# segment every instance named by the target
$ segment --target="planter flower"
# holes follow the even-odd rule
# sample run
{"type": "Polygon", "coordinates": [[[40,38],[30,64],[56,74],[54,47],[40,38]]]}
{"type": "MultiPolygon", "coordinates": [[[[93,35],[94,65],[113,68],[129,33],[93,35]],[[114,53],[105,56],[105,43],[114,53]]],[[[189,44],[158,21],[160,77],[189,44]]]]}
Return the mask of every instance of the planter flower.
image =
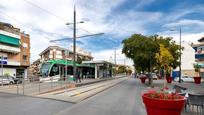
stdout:
{"type": "Polygon", "coordinates": [[[142,84],[144,84],[146,79],[147,79],[147,77],[143,75],[144,76],[139,77],[139,79],[140,79],[142,84]]]}
{"type": "Polygon", "coordinates": [[[198,74],[196,75],[198,76],[194,77],[194,81],[196,84],[200,84],[201,82],[201,78],[199,74],[200,72],[200,65],[196,64],[194,64],[194,68],[196,73],[198,74]]]}
{"type": "Polygon", "coordinates": [[[195,84],[200,84],[201,82],[201,77],[193,77],[194,79],[195,84]]]}
{"type": "Polygon", "coordinates": [[[185,98],[176,93],[168,93],[164,91],[166,89],[162,89],[162,91],[155,91],[153,90],[143,94],[142,97],[144,105],[145,104],[147,115],[181,115],[181,112],[184,106],[185,102],[185,98]]]}
{"type": "Polygon", "coordinates": [[[167,83],[172,83],[172,79],[173,81],[172,77],[168,76],[166,78],[167,83]]]}

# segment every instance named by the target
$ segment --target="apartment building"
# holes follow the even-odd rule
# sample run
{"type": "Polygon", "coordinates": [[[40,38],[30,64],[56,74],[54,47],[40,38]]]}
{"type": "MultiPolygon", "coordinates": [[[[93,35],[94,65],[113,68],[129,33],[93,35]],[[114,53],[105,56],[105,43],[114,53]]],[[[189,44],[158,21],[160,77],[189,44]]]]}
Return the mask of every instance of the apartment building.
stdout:
{"type": "Polygon", "coordinates": [[[200,76],[204,78],[204,37],[201,38],[197,41],[200,43],[192,44],[193,49],[194,47],[195,53],[195,59],[196,65],[197,63],[200,67],[200,71],[199,69],[200,73],[200,76]]]}
{"type": "Polygon", "coordinates": [[[30,38],[29,34],[25,34],[24,32],[21,32],[19,28],[16,28],[10,24],[6,23],[0,22],[0,59],[1,69],[0,67],[1,72],[0,75],[5,75],[5,74],[16,77],[27,77],[27,68],[29,67],[30,63],[30,38]]]}
{"type": "MultiPolygon", "coordinates": [[[[74,57],[73,52],[71,49],[72,48],[67,49],[57,46],[49,46],[49,47],[44,50],[44,51],[39,54],[41,58],[41,61],[54,60],[73,60],[74,57]]],[[[78,63],[80,63],[84,60],[91,61],[89,60],[93,60],[93,57],[92,57],[90,52],[85,51],[82,49],[78,47],[76,49],[76,59],[78,63]]]]}

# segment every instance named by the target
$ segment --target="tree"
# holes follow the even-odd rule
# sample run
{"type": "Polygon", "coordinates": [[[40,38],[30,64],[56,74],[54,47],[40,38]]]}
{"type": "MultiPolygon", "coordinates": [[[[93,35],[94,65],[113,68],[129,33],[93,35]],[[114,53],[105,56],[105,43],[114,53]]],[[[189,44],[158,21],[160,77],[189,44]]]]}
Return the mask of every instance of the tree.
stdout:
{"type": "Polygon", "coordinates": [[[173,63],[174,59],[171,53],[168,48],[167,48],[162,44],[160,44],[160,49],[158,53],[156,53],[156,57],[157,61],[160,65],[161,66],[165,67],[164,66],[166,67],[165,70],[166,68],[168,75],[171,69],[171,65],[170,67],[171,63],[173,63]]]}
{"type": "Polygon", "coordinates": [[[179,60],[178,60],[181,54],[179,50],[180,50],[180,46],[175,43],[170,37],[164,37],[156,35],[152,36],[146,36],[139,34],[133,34],[132,36],[122,41],[123,45],[122,51],[126,56],[127,57],[133,60],[135,69],[139,72],[143,71],[141,72],[147,71],[149,72],[155,69],[156,68],[159,70],[165,65],[169,67],[170,68],[175,68],[180,64],[179,60]]]}
{"type": "Polygon", "coordinates": [[[126,73],[126,66],[122,66],[122,65],[118,67],[117,73],[126,73]]]}
{"type": "Polygon", "coordinates": [[[149,37],[139,34],[135,34],[128,38],[122,41],[123,44],[122,53],[124,53],[126,56],[127,57],[133,60],[135,69],[140,72],[141,70],[142,72],[146,71],[150,72],[152,67],[153,67],[157,64],[156,63],[155,53],[158,52],[159,48],[159,44],[153,39],[152,39],[149,37]]]}
{"type": "MultiPolygon", "coordinates": [[[[169,52],[173,57],[175,59],[171,60],[171,62],[168,66],[173,68],[174,69],[180,65],[179,58],[181,54],[180,52],[180,46],[176,44],[176,42],[171,39],[173,38],[169,37],[165,37],[165,38],[161,36],[155,35],[151,37],[154,39],[156,39],[154,40],[158,42],[156,43],[163,44],[165,48],[167,48],[169,52]]],[[[159,69],[162,68],[163,65],[160,63],[158,63],[157,66],[159,69]]],[[[183,49],[183,48],[181,49],[182,51],[183,49]]]]}
{"type": "Polygon", "coordinates": [[[83,62],[81,61],[86,61],[86,58],[84,57],[77,57],[77,61],[76,62],[80,64],[83,62]]]}

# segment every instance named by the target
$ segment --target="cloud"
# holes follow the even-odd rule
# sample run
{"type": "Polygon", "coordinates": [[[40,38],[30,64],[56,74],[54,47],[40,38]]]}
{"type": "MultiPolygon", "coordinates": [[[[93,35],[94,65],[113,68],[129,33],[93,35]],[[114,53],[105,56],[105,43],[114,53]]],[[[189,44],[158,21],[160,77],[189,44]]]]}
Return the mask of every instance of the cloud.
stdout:
{"type": "Polygon", "coordinates": [[[200,20],[194,20],[186,19],[182,19],[184,20],[180,20],[176,22],[168,23],[170,24],[165,24],[164,27],[170,27],[183,26],[196,26],[196,27],[200,26],[204,27],[204,21],[200,20]]]}
{"type": "MultiPolygon", "coordinates": [[[[157,12],[149,11],[145,10],[146,7],[151,7],[152,2],[160,2],[155,0],[135,0],[132,2],[136,4],[129,4],[129,6],[124,6],[128,9],[120,9],[123,5],[130,2],[126,0],[76,0],[76,11],[77,21],[85,21],[85,23],[81,24],[77,24],[77,36],[78,36],[103,32],[106,33],[104,35],[87,38],[80,39],[76,40],[80,43],[76,45],[93,52],[95,59],[109,59],[109,55],[113,53],[112,49],[116,47],[120,49],[122,40],[130,36],[134,33],[148,34],[155,33],[159,33],[167,36],[169,32],[165,31],[160,31],[159,27],[160,28],[165,27],[175,27],[178,25],[187,25],[182,28],[182,38],[191,41],[195,41],[201,37],[202,37],[202,31],[204,28],[202,20],[198,19],[188,19],[184,17],[194,13],[202,13],[204,9],[202,4],[197,5],[189,10],[189,7],[178,5],[170,10],[168,13],[158,10],[157,12]],[[192,30],[191,28],[196,26],[196,28],[192,30]],[[86,29],[87,31],[82,30],[86,29]],[[87,19],[90,21],[86,21],[87,19]]],[[[38,58],[38,54],[51,44],[54,44],[49,42],[51,40],[65,38],[72,38],[73,34],[73,29],[72,25],[68,26],[64,24],[68,22],[73,22],[73,0],[60,0],[60,2],[56,0],[16,0],[11,2],[11,0],[0,0],[0,20],[3,21],[8,22],[18,27],[23,31],[30,34],[31,38],[31,60],[34,60],[38,58]]],[[[59,43],[60,46],[67,47],[72,45],[72,41],[70,40],[59,43]]],[[[176,41],[178,37],[178,32],[173,32],[169,34],[175,35],[176,41]]],[[[123,57],[121,60],[125,59],[123,57]]]]}
{"type": "MultiPolygon", "coordinates": [[[[93,55],[95,60],[105,60],[110,62],[115,63],[115,55],[114,57],[115,53],[115,49],[111,49],[109,50],[105,50],[97,52],[93,52],[92,55],[93,55]]],[[[116,51],[116,63],[119,64],[123,64],[128,65],[132,67],[133,63],[132,60],[131,60],[127,58],[126,58],[124,54],[122,54],[122,48],[117,48],[116,51]]]]}
{"type": "MultiPolygon", "coordinates": [[[[186,41],[184,42],[191,43],[198,43],[198,39],[202,38],[204,36],[204,32],[200,32],[196,33],[182,33],[181,36],[181,41],[186,41]]],[[[173,41],[174,39],[177,43],[178,42],[180,41],[180,35],[178,31],[177,32],[177,33],[168,34],[164,33],[160,33],[159,35],[166,37],[173,37],[173,41]]]]}

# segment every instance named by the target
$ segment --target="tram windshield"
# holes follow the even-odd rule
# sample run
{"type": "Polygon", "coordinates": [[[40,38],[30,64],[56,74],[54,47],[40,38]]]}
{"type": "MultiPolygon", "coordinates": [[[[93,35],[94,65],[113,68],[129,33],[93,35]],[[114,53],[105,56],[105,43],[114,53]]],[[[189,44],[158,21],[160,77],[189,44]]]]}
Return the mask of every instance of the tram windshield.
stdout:
{"type": "Polygon", "coordinates": [[[48,77],[48,73],[50,68],[52,64],[50,63],[46,63],[42,64],[41,68],[41,72],[42,76],[46,77],[47,75],[48,77]]]}

